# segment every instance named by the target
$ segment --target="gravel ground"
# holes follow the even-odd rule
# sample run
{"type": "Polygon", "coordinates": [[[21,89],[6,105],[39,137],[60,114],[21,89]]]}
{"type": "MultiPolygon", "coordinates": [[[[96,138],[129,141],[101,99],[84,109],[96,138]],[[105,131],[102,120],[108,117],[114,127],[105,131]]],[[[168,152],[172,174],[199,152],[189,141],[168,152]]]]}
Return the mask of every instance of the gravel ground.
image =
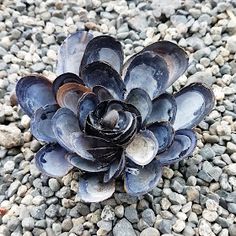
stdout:
{"type": "Polygon", "coordinates": [[[217,235],[222,236],[236,236],[236,107],[235,103],[236,97],[236,2],[225,0],[186,0],[182,6],[177,0],[130,1],[120,0],[115,1],[99,0],[56,1],[50,0],[0,0],[0,146],[0,232],[0,236],[32,236],[61,235],[65,236],[88,235],[140,236],[179,235],[190,236],[194,235],[207,236],[217,235]],[[17,81],[21,76],[34,72],[41,73],[53,79],[58,46],[68,34],[84,27],[116,37],[123,43],[125,55],[129,56],[151,43],[161,39],[172,40],[184,48],[190,54],[190,65],[186,74],[170,89],[174,91],[191,82],[204,82],[211,86],[215,94],[217,103],[214,110],[196,129],[198,133],[198,145],[193,156],[177,165],[165,168],[161,183],[150,193],[139,199],[126,195],[120,185],[112,198],[100,203],[84,204],[76,196],[78,172],[72,172],[62,178],[54,179],[41,175],[34,165],[33,154],[42,146],[37,140],[33,139],[29,131],[29,118],[15,105],[15,101],[11,94],[17,81]]]}

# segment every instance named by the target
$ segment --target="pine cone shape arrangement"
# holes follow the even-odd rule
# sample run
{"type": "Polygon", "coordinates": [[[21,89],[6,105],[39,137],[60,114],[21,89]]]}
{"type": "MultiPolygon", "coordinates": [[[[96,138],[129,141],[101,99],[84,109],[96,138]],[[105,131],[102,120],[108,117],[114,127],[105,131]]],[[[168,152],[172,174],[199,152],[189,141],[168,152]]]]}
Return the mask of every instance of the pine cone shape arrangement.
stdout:
{"type": "Polygon", "coordinates": [[[121,44],[115,39],[109,36],[99,36],[94,38],[90,32],[80,31],[68,37],[60,47],[57,66],[57,77],[52,84],[47,78],[40,75],[31,75],[21,78],[16,86],[16,93],[18,102],[25,113],[31,117],[31,132],[36,139],[45,143],[35,156],[35,164],[41,172],[52,177],[60,177],[65,175],[73,168],[79,168],[83,173],[79,181],[78,197],[87,202],[99,202],[111,197],[115,190],[115,182],[117,178],[124,180],[124,188],[127,193],[134,196],[144,195],[155,187],[161,177],[163,166],[173,164],[191,155],[196,145],[197,139],[193,129],[212,109],[214,105],[214,97],[212,91],[201,83],[192,83],[173,95],[167,93],[166,89],[184,73],[188,66],[187,54],[174,43],[167,41],[161,41],[151,44],[135,55],[130,58],[123,64],[124,57],[121,44]]]}

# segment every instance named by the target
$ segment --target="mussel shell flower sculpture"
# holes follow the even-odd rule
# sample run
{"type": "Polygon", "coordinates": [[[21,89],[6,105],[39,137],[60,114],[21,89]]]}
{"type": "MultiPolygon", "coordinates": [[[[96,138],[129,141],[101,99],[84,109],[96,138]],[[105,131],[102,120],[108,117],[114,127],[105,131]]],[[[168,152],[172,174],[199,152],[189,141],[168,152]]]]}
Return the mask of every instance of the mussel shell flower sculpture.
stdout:
{"type": "Polygon", "coordinates": [[[186,53],[174,43],[166,41],[160,41],[146,47],[140,52],[129,59],[123,64],[124,57],[121,44],[115,39],[109,36],[99,36],[94,38],[90,32],[84,31],[79,31],[66,39],[60,48],[58,57],[57,72],[58,77],[52,83],[46,78],[40,75],[32,75],[21,78],[16,87],[16,94],[20,105],[26,114],[31,117],[31,132],[36,139],[45,143],[44,147],[39,150],[35,157],[35,162],[38,168],[42,173],[55,177],[65,176],[73,167],[80,169],[83,173],[79,183],[79,188],[78,192],[81,199],[87,202],[98,202],[108,198],[115,192],[115,180],[119,178],[124,180],[124,188],[127,193],[134,196],[140,196],[150,191],[157,185],[162,173],[162,167],[178,162],[191,154],[195,148],[197,139],[193,129],[212,110],[214,103],[214,96],[210,89],[199,83],[193,83],[173,95],[167,93],[166,89],[184,73],[188,66],[188,59],[186,53]]]}

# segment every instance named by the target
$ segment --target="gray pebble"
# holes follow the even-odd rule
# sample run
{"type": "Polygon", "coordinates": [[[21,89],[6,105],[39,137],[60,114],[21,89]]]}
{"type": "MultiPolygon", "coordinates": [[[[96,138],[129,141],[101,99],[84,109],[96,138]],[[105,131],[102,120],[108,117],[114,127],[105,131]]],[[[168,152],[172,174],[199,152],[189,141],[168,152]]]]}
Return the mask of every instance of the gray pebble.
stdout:
{"type": "Polygon", "coordinates": [[[137,223],[139,220],[138,214],[136,208],[136,207],[131,205],[131,206],[126,207],[125,210],[124,214],[127,219],[132,223],[137,223]]]}
{"type": "Polygon", "coordinates": [[[153,210],[151,209],[147,209],[143,211],[141,215],[142,215],[143,220],[150,226],[154,226],[153,225],[155,221],[155,214],[153,210]]]}
{"type": "Polygon", "coordinates": [[[40,206],[34,206],[30,208],[30,213],[33,218],[39,220],[41,220],[45,218],[45,211],[47,207],[46,205],[42,205],[40,206]]]}
{"type": "Polygon", "coordinates": [[[167,234],[171,233],[172,225],[172,221],[163,219],[160,224],[159,226],[159,230],[160,230],[162,234],[167,234]]]}
{"type": "Polygon", "coordinates": [[[60,188],[60,185],[58,181],[57,180],[57,179],[50,178],[48,184],[50,188],[53,192],[57,192],[60,188]]]}
{"type": "Polygon", "coordinates": [[[229,231],[229,235],[232,236],[236,236],[236,224],[232,224],[231,226],[230,224],[229,231]]]}
{"type": "Polygon", "coordinates": [[[127,220],[124,218],[122,219],[114,226],[113,231],[113,235],[116,236],[136,236],[136,235],[131,223],[127,220]]]}
{"type": "Polygon", "coordinates": [[[184,196],[180,194],[172,192],[168,195],[169,200],[174,204],[182,204],[180,205],[186,204],[186,200],[184,196]]]}
{"type": "Polygon", "coordinates": [[[22,227],[26,230],[30,230],[34,228],[34,219],[31,217],[26,217],[28,218],[24,218],[22,221],[22,227]]]}
{"type": "Polygon", "coordinates": [[[150,227],[145,229],[141,232],[140,236],[160,236],[160,234],[158,230],[154,228],[150,227]]]}

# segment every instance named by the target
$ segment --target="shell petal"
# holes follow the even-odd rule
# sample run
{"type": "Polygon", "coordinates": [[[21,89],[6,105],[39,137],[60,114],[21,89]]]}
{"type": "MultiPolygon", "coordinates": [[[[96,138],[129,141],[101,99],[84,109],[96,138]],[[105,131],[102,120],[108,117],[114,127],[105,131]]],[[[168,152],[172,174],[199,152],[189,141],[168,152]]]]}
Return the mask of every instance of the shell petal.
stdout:
{"type": "Polygon", "coordinates": [[[70,137],[72,133],[76,132],[80,132],[80,129],[78,120],[74,113],[70,110],[66,108],[60,108],[55,114],[52,119],[52,128],[55,136],[59,144],[69,151],[73,152],[74,151],[73,146],[72,146],[70,137]]]}
{"type": "Polygon", "coordinates": [[[52,129],[52,118],[55,113],[58,109],[59,107],[56,105],[47,105],[45,106],[40,108],[35,112],[31,121],[31,132],[36,139],[40,141],[48,143],[54,142],[58,141],[57,140],[52,129]]]}
{"type": "Polygon", "coordinates": [[[61,177],[67,174],[72,168],[71,164],[67,161],[65,157],[67,153],[67,151],[63,148],[57,144],[47,144],[47,145],[40,149],[35,156],[35,163],[38,169],[43,173],[49,176],[54,177],[61,177]]]}
{"type": "Polygon", "coordinates": [[[81,71],[87,65],[97,61],[101,61],[105,62],[109,64],[119,73],[120,73],[122,65],[123,65],[123,57],[124,57],[123,53],[122,46],[119,41],[112,37],[111,36],[103,35],[104,36],[100,36],[96,37],[89,42],[84,53],[84,54],[81,65],[81,71]]]}
{"type": "Polygon", "coordinates": [[[104,182],[106,183],[113,179],[114,178],[115,178],[119,177],[122,173],[125,167],[126,161],[125,155],[121,155],[123,156],[119,159],[114,160],[110,165],[110,166],[109,170],[105,173],[104,178],[104,182]]]}
{"type": "Polygon", "coordinates": [[[77,114],[78,103],[79,99],[83,96],[83,94],[91,91],[90,89],[80,84],[76,83],[67,83],[63,85],[62,85],[57,92],[57,94],[56,98],[58,103],[61,107],[65,107],[70,109],[71,110],[76,114],[77,114]]]}
{"type": "Polygon", "coordinates": [[[88,160],[85,159],[75,154],[68,154],[66,158],[67,158],[68,162],[75,167],[78,168],[83,171],[90,172],[95,172],[95,173],[99,172],[103,172],[108,170],[109,168],[109,166],[101,163],[88,160]]]}
{"type": "Polygon", "coordinates": [[[56,78],[53,82],[52,89],[55,96],[56,96],[57,91],[58,91],[61,86],[67,83],[76,83],[84,85],[84,83],[76,74],[70,73],[69,72],[67,73],[62,74],[56,78]]]}
{"type": "Polygon", "coordinates": [[[165,87],[164,86],[164,90],[173,84],[186,70],[188,66],[188,57],[185,51],[182,49],[177,45],[171,42],[167,41],[161,41],[154,43],[146,47],[143,51],[149,51],[153,52],[164,59],[168,67],[169,75],[168,81],[165,87]]]}
{"type": "Polygon", "coordinates": [[[148,51],[142,53],[135,56],[130,63],[124,76],[124,82],[126,86],[127,92],[128,92],[135,88],[140,88],[146,91],[149,95],[151,99],[163,93],[169,78],[169,72],[165,60],[160,57],[154,53],[148,51]]]}
{"type": "Polygon", "coordinates": [[[114,98],[111,94],[105,87],[98,85],[94,87],[93,87],[92,91],[97,95],[99,101],[101,102],[109,100],[113,100],[114,98]]]}
{"type": "Polygon", "coordinates": [[[209,114],[212,109],[213,108],[215,99],[212,91],[204,85],[199,83],[194,83],[184,88],[174,95],[177,105],[177,111],[175,119],[173,126],[175,130],[188,128],[192,128],[199,124],[204,118],[205,116],[209,114]]]}
{"type": "Polygon", "coordinates": [[[125,86],[119,75],[117,71],[113,69],[110,65],[106,64],[107,63],[97,61],[92,63],[85,66],[81,72],[81,77],[85,83],[88,87],[92,88],[97,85],[99,85],[105,87],[115,99],[123,99],[125,91],[125,86]]]}
{"type": "Polygon", "coordinates": [[[130,91],[126,98],[126,102],[131,104],[136,107],[139,111],[142,117],[142,118],[143,123],[150,114],[151,114],[152,110],[152,102],[147,92],[140,88],[135,88],[130,91]]]}
{"type": "Polygon", "coordinates": [[[73,133],[71,136],[71,140],[74,151],[80,156],[86,159],[91,160],[96,159],[94,158],[99,158],[99,160],[101,160],[100,156],[92,155],[89,151],[89,150],[94,149],[95,153],[99,151],[100,150],[95,150],[99,148],[104,148],[103,151],[105,152],[104,155],[104,157],[106,153],[111,154],[109,153],[113,153],[113,147],[114,149],[114,154],[117,149],[114,145],[107,141],[101,138],[93,136],[89,136],[82,133],[73,133]]]}
{"type": "Polygon", "coordinates": [[[175,99],[173,96],[167,93],[164,93],[157,97],[152,101],[152,111],[148,118],[147,119],[147,124],[150,124],[156,122],[169,121],[167,122],[173,123],[176,115],[177,107],[175,99]]]}
{"type": "Polygon", "coordinates": [[[162,174],[162,168],[161,164],[157,160],[153,160],[152,162],[145,166],[144,167],[140,166],[136,166],[136,174],[130,173],[131,172],[126,172],[124,182],[124,187],[126,192],[130,195],[135,196],[139,196],[143,195],[147,193],[157,186],[162,174]]]}
{"type": "Polygon", "coordinates": [[[52,85],[50,81],[46,78],[42,76],[36,75],[31,75],[22,78],[19,80],[16,86],[16,94],[18,102],[26,114],[31,117],[35,111],[41,107],[43,107],[46,105],[51,105],[56,104],[56,101],[53,94],[52,89],[52,85]]]}
{"type": "Polygon", "coordinates": [[[175,135],[174,139],[170,147],[164,152],[158,155],[157,154],[157,158],[161,163],[163,165],[168,165],[173,164],[180,161],[190,155],[193,151],[196,146],[197,142],[197,138],[195,133],[191,130],[185,129],[181,130],[178,130],[175,135]]]}
{"type": "Polygon", "coordinates": [[[97,96],[93,93],[85,93],[80,99],[78,105],[78,115],[77,115],[79,119],[79,123],[82,131],[83,129],[84,131],[86,120],[90,112],[94,111],[96,107],[99,102],[97,96]]]}
{"type": "Polygon", "coordinates": [[[75,33],[66,38],[62,45],[60,47],[58,54],[58,60],[57,64],[56,73],[58,75],[60,75],[64,73],[69,72],[79,75],[79,70],[82,58],[84,54],[85,49],[89,41],[93,38],[92,34],[86,31],[79,31],[75,33]]]}
{"type": "Polygon", "coordinates": [[[154,135],[151,131],[147,130],[143,131],[141,131],[137,134],[135,136],[131,143],[126,147],[125,151],[125,155],[135,163],[142,166],[149,164],[155,157],[158,151],[158,142],[154,135]]]}
{"type": "Polygon", "coordinates": [[[169,122],[156,122],[148,126],[147,127],[148,130],[152,131],[152,132],[155,136],[158,142],[159,146],[158,153],[160,153],[166,150],[171,144],[173,140],[174,136],[175,133],[173,128],[169,122]]]}
{"type": "Polygon", "coordinates": [[[102,178],[99,178],[101,177],[97,175],[95,176],[85,176],[79,180],[79,190],[78,194],[81,199],[86,202],[100,202],[107,199],[111,197],[115,191],[115,181],[111,181],[108,183],[103,183],[102,178]]]}

